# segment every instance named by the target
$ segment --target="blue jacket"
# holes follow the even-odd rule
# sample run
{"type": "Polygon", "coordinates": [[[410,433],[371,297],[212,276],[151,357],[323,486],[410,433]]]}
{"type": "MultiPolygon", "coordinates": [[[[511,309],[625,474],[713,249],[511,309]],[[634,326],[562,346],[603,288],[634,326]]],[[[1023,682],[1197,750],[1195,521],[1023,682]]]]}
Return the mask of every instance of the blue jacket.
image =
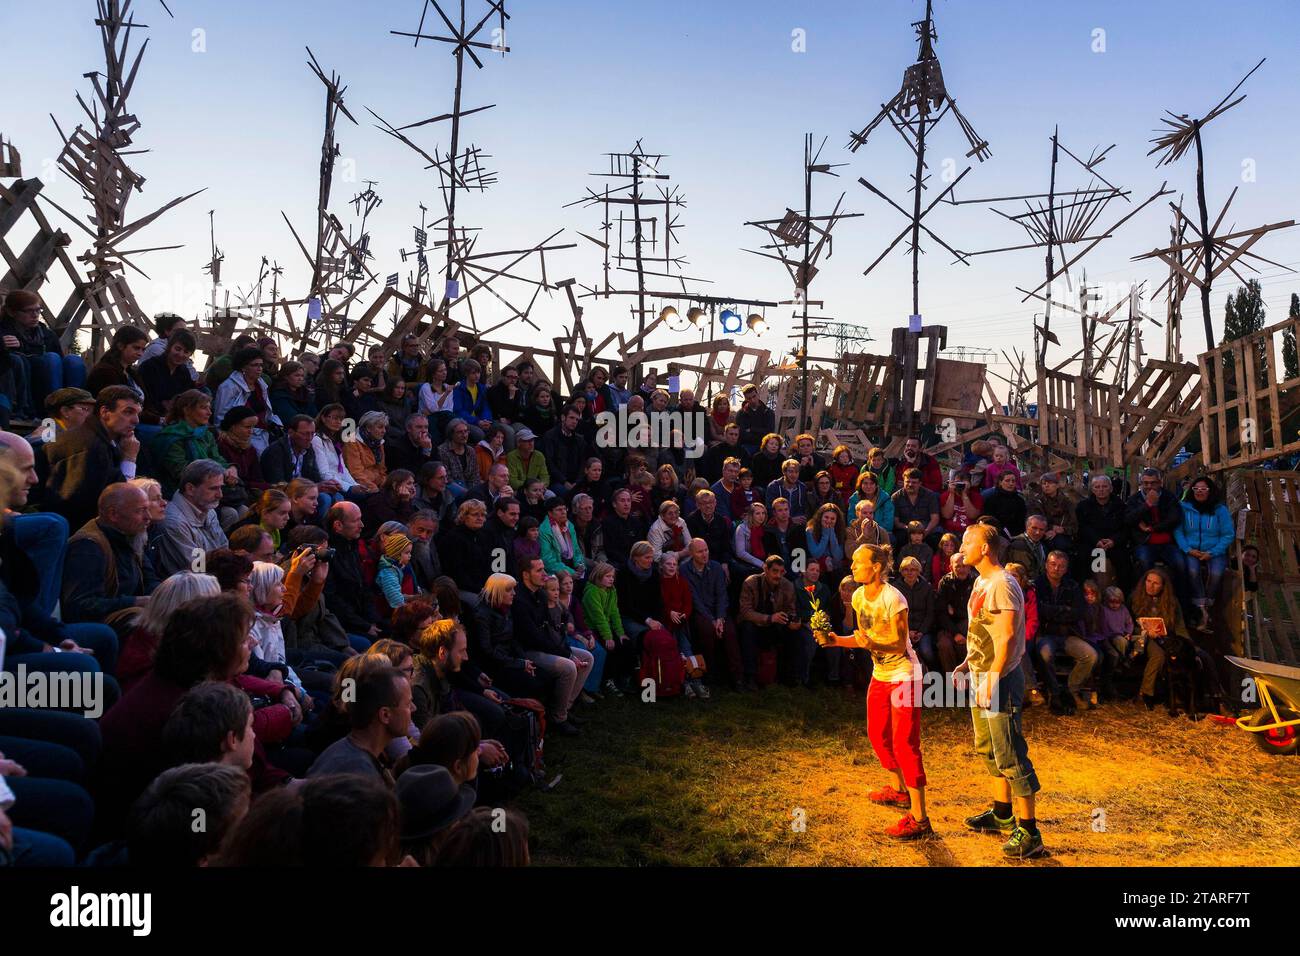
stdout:
{"type": "Polygon", "coordinates": [[[487,388],[480,382],[477,387],[477,401],[472,399],[466,384],[462,381],[454,386],[452,398],[454,416],[463,419],[471,425],[483,420],[491,420],[492,417],[487,399],[487,388]]]}
{"type": "Polygon", "coordinates": [[[1214,556],[1225,555],[1234,537],[1235,531],[1230,513],[1225,504],[1219,503],[1212,513],[1203,513],[1196,508],[1192,501],[1183,500],[1183,522],[1173,533],[1180,550],[1186,552],[1192,549],[1205,551],[1214,556]]]}

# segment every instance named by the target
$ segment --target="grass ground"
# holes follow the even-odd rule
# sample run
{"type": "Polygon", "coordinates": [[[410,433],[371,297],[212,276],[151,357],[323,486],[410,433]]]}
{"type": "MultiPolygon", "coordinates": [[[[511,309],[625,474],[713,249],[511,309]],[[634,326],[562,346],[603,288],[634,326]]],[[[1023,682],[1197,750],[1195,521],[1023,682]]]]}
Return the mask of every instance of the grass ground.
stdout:
{"type": "MultiPolygon", "coordinates": [[[[713,700],[602,700],[580,737],[548,740],[548,768],[564,776],[555,792],[529,794],[520,807],[528,816],[538,865],[1002,866],[999,839],[965,831],[962,818],[988,803],[987,776],[971,748],[970,718],[964,709],[927,709],[922,729],[934,838],[899,845],[880,833],[901,811],[870,804],[864,794],[885,780],[865,733],[863,696],[825,688],[813,691],[771,687],[758,694],[715,693],[713,700]]],[[[1195,724],[1125,702],[1064,719],[1036,706],[1024,716],[1031,754],[1043,786],[1037,813],[1050,854],[1027,866],[1300,865],[1300,758],[1264,755],[1246,732],[1204,721],[1195,724]]]]}

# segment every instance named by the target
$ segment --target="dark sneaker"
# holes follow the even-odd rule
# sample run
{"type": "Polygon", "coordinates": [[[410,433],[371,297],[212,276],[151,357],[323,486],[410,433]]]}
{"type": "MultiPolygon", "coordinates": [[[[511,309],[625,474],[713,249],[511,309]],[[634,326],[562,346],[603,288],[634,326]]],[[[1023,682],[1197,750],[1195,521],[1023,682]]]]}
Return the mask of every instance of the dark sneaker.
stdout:
{"type": "Polygon", "coordinates": [[[1071,691],[1067,689],[1063,689],[1060,693],[1060,704],[1064,707],[1066,715],[1076,715],[1078,708],[1078,704],[1076,699],[1071,691]]]}
{"type": "Polygon", "coordinates": [[[1015,859],[1028,859],[1042,854],[1045,850],[1042,839],[1041,833],[1031,833],[1023,827],[1017,826],[1012,831],[1009,839],[1002,848],[1005,856],[1015,859]]]}
{"type": "Polygon", "coordinates": [[[933,830],[928,818],[918,821],[909,813],[902,817],[899,821],[885,830],[886,835],[894,839],[903,840],[915,839],[932,834],[933,830]]]}
{"type": "Polygon", "coordinates": [[[1016,828],[1016,823],[1014,817],[1002,819],[997,816],[991,807],[981,813],[967,818],[965,822],[967,827],[978,832],[995,833],[1012,833],[1016,828]]]}
{"type": "Polygon", "coordinates": [[[581,730],[576,725],[570,721],[567,720],[562,722],[553,722],[548,726],[548,730],[553,730],[562,735],[569,736],[576,736],[581,734],[581,730]]]}
{"type": "Polygon", "coordinates": [[[910,808],[911,804],[910,796],[906,792],[897,790],[890,785],[886,785],[868,794],[868,799],[876,804],[910,808]]]}

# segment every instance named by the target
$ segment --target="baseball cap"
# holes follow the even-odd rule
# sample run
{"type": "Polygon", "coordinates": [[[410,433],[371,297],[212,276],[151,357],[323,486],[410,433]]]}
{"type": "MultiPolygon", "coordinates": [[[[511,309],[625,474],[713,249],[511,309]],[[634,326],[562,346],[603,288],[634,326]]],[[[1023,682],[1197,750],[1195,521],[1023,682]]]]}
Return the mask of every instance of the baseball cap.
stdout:
{"type": "Polygon", "coordinates": [[[518,430],[515,434],[515,441],[535,441],[536,437],[533,431],[525,427],[518,430]]]}

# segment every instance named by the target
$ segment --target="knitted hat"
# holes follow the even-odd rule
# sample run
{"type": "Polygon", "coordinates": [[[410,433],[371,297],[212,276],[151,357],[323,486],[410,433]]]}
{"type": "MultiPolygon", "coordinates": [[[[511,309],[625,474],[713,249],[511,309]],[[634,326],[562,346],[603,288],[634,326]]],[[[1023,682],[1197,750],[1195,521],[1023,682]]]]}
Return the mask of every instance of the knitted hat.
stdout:
{"type": "Polygon", "coordinates": [[[385,556],[393,560],[397,559],[409,548],[413,546],[412,540],[405,534],[399,532],[387,536],[384,542],[384,552],[385,556]]]}

